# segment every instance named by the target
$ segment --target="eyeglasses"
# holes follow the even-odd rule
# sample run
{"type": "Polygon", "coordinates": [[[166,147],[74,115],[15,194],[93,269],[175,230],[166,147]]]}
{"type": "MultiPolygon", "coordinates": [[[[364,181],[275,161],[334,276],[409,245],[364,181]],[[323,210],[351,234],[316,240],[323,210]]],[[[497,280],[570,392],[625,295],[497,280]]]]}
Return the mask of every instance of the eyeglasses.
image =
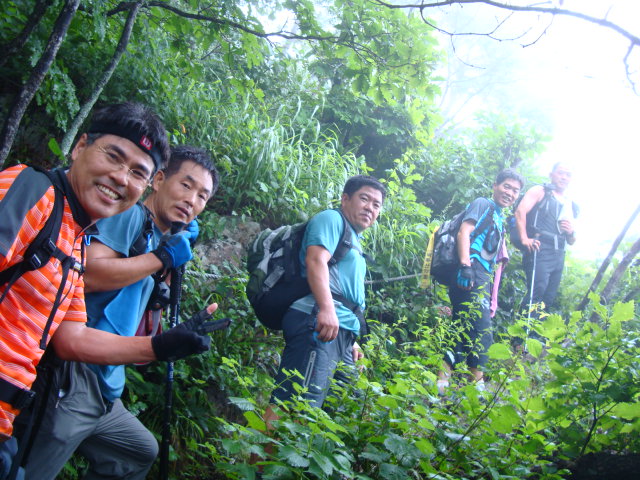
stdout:
{"type": "Polygon", "coordinates": [[[125,168],[127,172],[127,177],[133,186],[140,189],[144,189],[149,183],[151,179],[148,173],[141,169],[137,168],[130,168],[122,157],[115,152],[107,149],[97,144],[97,149],[104,154],[108,164],[114,172],[119,171],[123,168],[125,168]]]}

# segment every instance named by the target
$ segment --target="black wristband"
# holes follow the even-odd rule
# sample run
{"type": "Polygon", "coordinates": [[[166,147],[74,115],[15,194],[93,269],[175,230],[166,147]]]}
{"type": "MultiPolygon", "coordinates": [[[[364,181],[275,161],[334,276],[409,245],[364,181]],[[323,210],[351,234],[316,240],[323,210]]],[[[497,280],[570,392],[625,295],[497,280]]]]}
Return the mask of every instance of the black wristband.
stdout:
{"type": "Polygon", "coordinates": [[[162,262],[163,266],[164,269],[168,269],[173,267],[173,263],[172,259],[169,253],[163,248],[159,248],[152,251],[150,252],[157,256],[158,259],[162,262]]]}

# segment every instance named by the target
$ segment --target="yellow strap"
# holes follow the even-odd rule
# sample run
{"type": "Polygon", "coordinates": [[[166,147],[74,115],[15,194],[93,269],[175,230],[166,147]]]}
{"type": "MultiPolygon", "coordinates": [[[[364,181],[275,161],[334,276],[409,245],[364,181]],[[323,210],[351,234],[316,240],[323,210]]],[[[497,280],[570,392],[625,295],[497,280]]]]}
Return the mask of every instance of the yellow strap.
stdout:
{"type": "Polygon", "coordinates": [[[435,240],[435,235],[439,228],[437,227],[432,233],[429,239],[428,245],[426,249],[425,254],[421,275],[420,288],[425,289],[429,287],[431,283],[431,277],[430,272],[432,263],[434,246],[435,240]]]}

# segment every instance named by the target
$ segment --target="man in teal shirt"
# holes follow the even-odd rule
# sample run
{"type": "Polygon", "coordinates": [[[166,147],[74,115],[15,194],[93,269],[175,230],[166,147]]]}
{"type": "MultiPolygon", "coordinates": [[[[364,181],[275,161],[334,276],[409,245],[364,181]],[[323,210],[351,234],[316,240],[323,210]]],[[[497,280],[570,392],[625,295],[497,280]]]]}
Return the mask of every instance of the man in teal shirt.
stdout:
{"type": "MultiPolygon", "coordinates": [[[[360,245],[361,233],[374,224],[381,210],[386,191],[383,185],[373,177],[359,175],[350,178],[343,189],[340,211],[326,210],[313,217],[308,224],[300,253],[304,273],[309,283],[312,293],[294,302],[283,319],[283,332],[286,342],[276,380],[278,387],[273,391],[271,403],[289,400],[295,392],[293,382],[301,383],[306,390],[303,396],[312,406],[321,407],[326,397],[330,382],[339,361],[351,366],[363,355],[355,339],[361,332],[362,317],[365,301],[364,283],[366,270],[366,263],[360,245]],[[347,228],[351,229],[351,249],[338,264],[328,265],[340,241],[344,226],[343,215],[346,220],[347,228]],[[284,371],[297,370],[304,379],[291,378],[284,371]]],[[[269,426],[278,416],[271,405],[264,414],[269,426]]]]}
{"type": "Polygon", "coordinates": [[[490,302],[490,289],[493,271],[500,245],[503,241],[504,224],[503,209],[511,206],[518,197],[524,183],[522,176],[511,168],[499,172],[493,185],[493,194],[491,199],[477,197],[466,209],[457,236],[457,251],[460,262],[455,284],[448,286],[454,323],[460,327],[451,350],[446,352],[444,358],[444,369],[439,374],[439,378],[437,382],[439,393],[443,395],[445,390],[449,385],[449,378],[453,369],[458,363],[466,362],[479,390],[485,389],[482,368],[487,362],[487,351],[493,342],[491,327],[490,302]],[[486,225],[481,232],[473,232],[481,225],[486,225]],[[483,221],[488,214],[492,217],[490,222],[483,221]]]}

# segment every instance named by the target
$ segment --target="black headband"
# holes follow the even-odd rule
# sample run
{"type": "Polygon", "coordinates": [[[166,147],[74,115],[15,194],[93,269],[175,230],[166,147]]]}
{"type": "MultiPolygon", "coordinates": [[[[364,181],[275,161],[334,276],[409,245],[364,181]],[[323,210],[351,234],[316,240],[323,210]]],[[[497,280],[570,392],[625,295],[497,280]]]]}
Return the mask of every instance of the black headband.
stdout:
{"type": "Polygon", "coordinates": [[[127,126],[113,122],[104,122],[96,121],[91,123],[88,133],[95,133],[110,134],[122,137],[128,139],[141,149],[145,153],[151,156],[154,162],[156,171],[162,167],[162,155],[157,145],[154,144],[151,139],[138,128],[127,126]]]}

